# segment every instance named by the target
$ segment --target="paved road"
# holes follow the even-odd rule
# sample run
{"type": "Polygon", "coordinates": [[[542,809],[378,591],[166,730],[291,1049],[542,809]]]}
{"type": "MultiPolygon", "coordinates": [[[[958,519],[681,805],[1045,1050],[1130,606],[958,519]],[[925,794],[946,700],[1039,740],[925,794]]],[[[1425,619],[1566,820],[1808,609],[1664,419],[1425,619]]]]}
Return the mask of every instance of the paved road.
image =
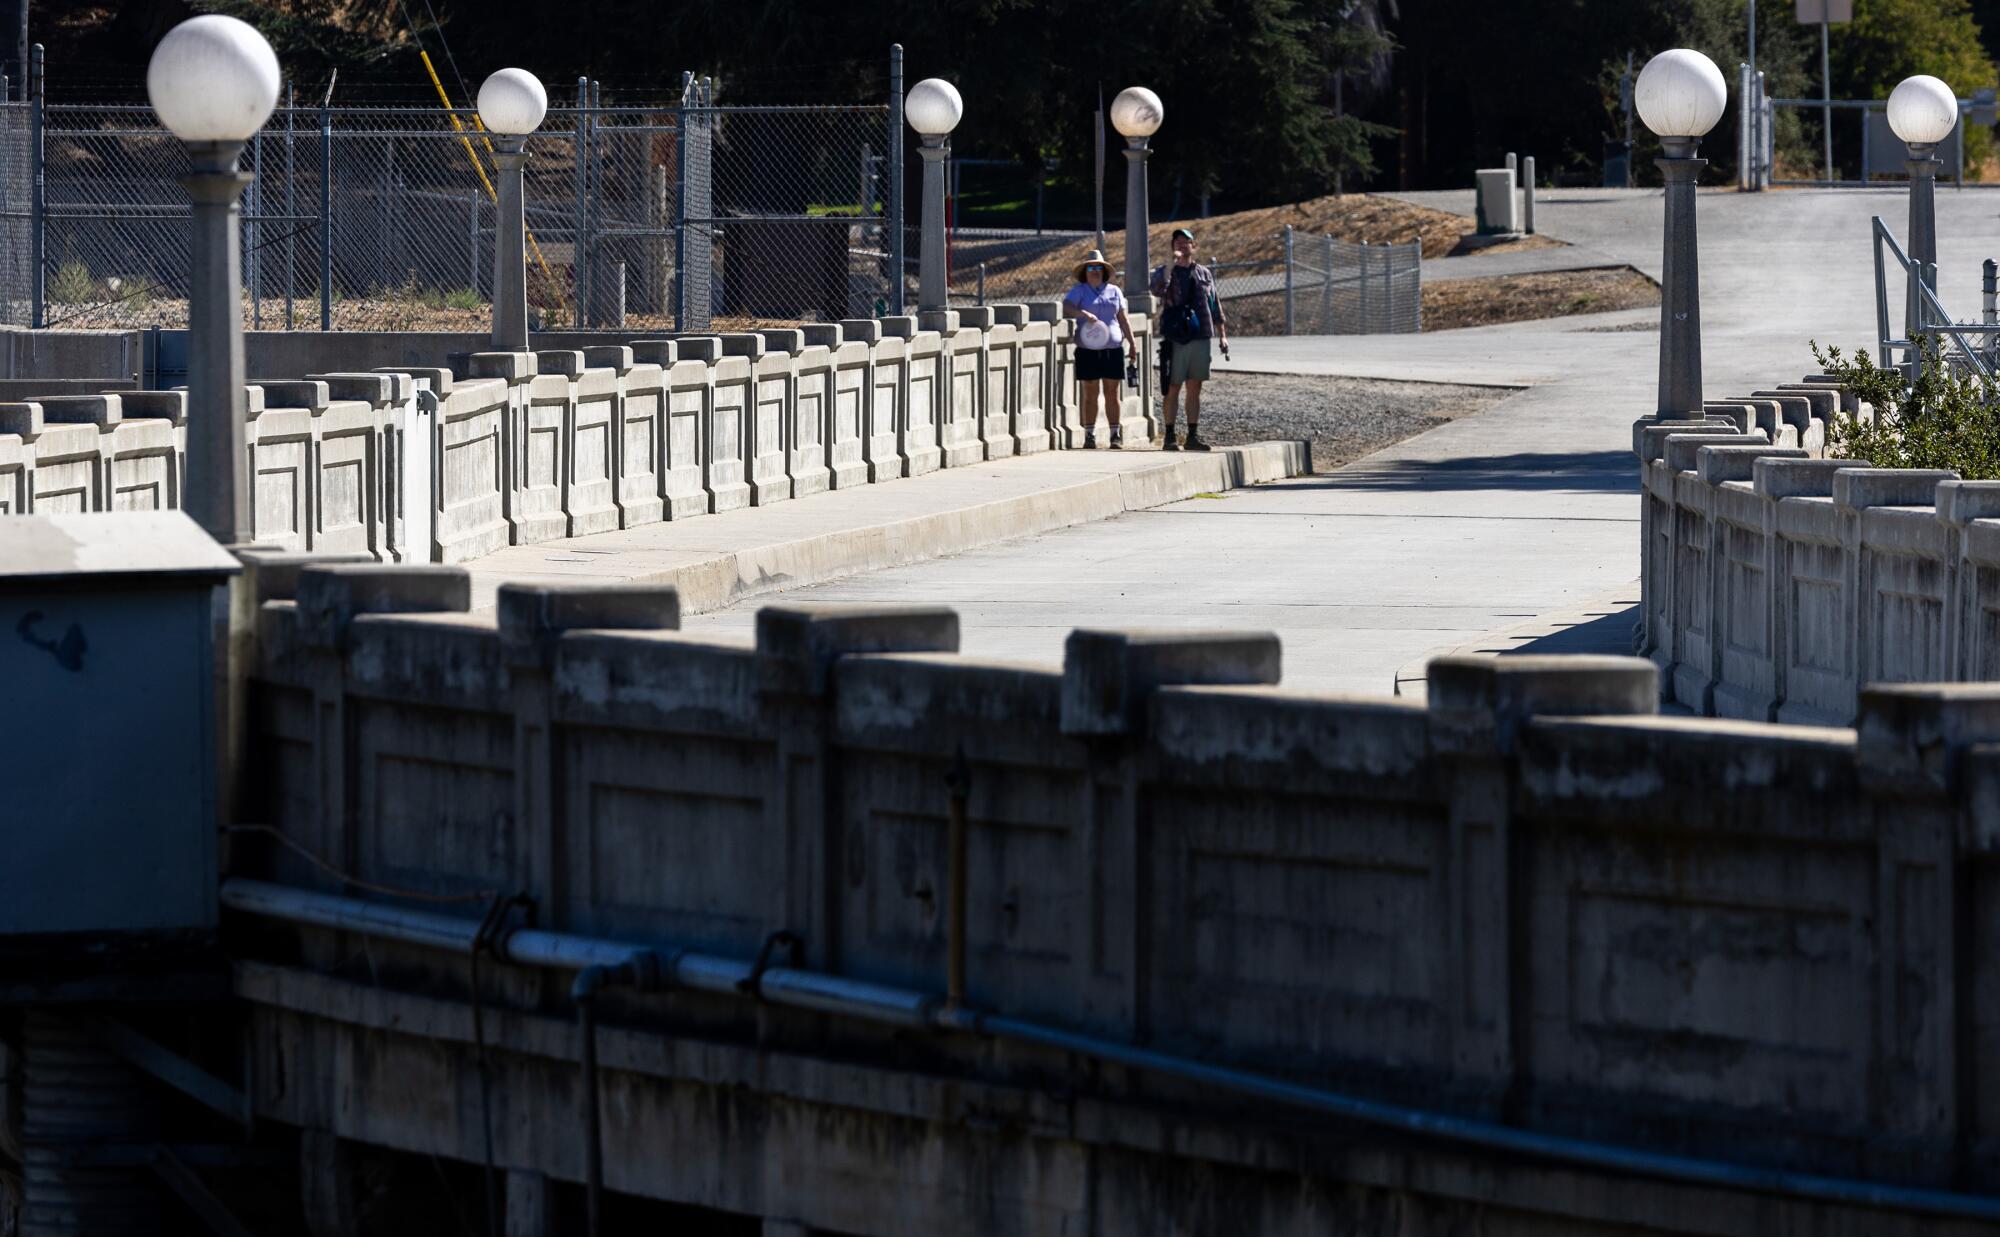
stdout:
{"type": "MultiPolygon", "coordinates": [[[[1636,595],[1638,509],[1628,426],[1653,408],[1658,334],[1656,310],[1414,336],[1239,340],[1236,365],[1247,369],[1524,386],[1483,414],[1449,424],[1332,473],[1148,511],[939,561],[838,581],[791,594],[820,601],[950,603],[962,611],[967,652],[1051,663],[1073,625],[1270,627],[1285,638],[1287,684],[1315,689],[1388,693],[1398,671],[1432,650],[1479,642],[1492,632],[1636,595]]],[[[1700,199],[1706,387],[1717,396],[1798,377],[1812,368],[1807,339],[1863,344],[1874,322],[1869,215],[1902,219],[1901,194],[1876,191],[1705,192],[1700,199]]],[[[1661,203],[1657,191],[1573,191],[1546,196],[1537,206],[1542,229],[1659,276],[1661,203]]],[[[1960,317],[1976,316],[1979,260],[2000,250],[2000,194],[1940,192],[1941,295],[1960,317]]],[[[694,631],[747,632],[752,616],[748,606],[690,619],[694,631]]],[[[1470,193],[1419,196],[1420,200],[1470,214],[1470,193]]],[[[1597,624],[1615,643],[1617,623],[1597,624]]]]}

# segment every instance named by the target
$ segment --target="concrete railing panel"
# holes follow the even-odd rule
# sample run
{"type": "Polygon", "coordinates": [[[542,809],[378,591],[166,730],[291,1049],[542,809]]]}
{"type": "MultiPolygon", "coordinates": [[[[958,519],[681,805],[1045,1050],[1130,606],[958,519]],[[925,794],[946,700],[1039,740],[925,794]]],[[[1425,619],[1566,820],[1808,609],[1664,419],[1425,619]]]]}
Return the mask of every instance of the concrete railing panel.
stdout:
{"type": "Polygon", "coordinates": [[[631,528],[659,522],[666,518],[668,492],[665,467],[668,415],[666,368],[656,363],[636,362],[624,372],[617,399],[616,430],[614,434],[616,485],[615,498],[619,528],[631,528]]]}
{"type": "Polygon", "coordinates": [[[831,489],[831,468],[829,463],[830,423],[833,416],[836,371],[834,359],[834,345],[808,344],[796,356],[796,376],[789,415],[791,427],[787,468],[794,497],[805,498],[831,489]]]}
{"type": "Polygon", "coordinates": [[[1020,343],[1017,328],[1007,325],[997,325],[982,333],[985,348],[979,404],[980,433],[987,459],[1007,458],[1019,453],[1014,430],[1014,416],[1021,406],[1019,395],[1019,365],[1020,343]]]}
{"type": "Polygon", "coordinates": [[[907,338],[885,336],[873,344],[869,377],[870,385],[863,436],[863,453],[870,483],[892,481],[911,474],[909,451],[916,450],[918,460],[927,466],[919,471],[935,469],[930,462],[934,442],[935,424],[925,417],[924,410],[911,404],[913,377],[924,353],[933,346],[924,333],[907,338]]]}
{"type": "Polygon", "coordinates": [[[507,445],[518,385],[504,377],[460,379],[441,400],[434,427],[432,461],[434,496],[429,537],[432,561],[451,563],[478,557],[510,543],[512,526],[507,514],[509,474],[507,445]]]}
{"type": "Polygon", "coordinates": [[[772,352],[754,362],[752,380],[754,411],[748,419],[749,443],[747,454],[751,503],[761,507],[793,497],[789,472],[796,426],[796,362],[794,352],[772,352]]]}
{"type": "Polygon", "coordinates": [[[865,456],[864,431],[867,421],[867,409],[873,386],[873,343],[849,340],[832,351],[832,390],[828,426],[828,453],[829,485],[835,489],[846,489],[869,482],[869,466],[865,456]]]}
{"type": "Polygon", "coordinates": [[[665,435],[666,459],[663,487],[667,518],[677,520],[704,514],[710,510],[709,477],[707,465],[708,441],[712,428],[710,406],[713,395],[713,367],[703,360],[690,358],[677,361],[667,374],[668,423],[665,435]]]}
{"type": "Polygon", "coordinates": [[[969,327],[944,334],[942,363],[948,374],[943,384],[943,404],[940,410],[939,439],[945,467],[958,467],[985,459],[985,447],[981,437],[980,410],[985,361],[984,332],[969,327]]]}
{"type": "MultiPolygon", "coordinates": [[[[752,492],[749,480],[750,421],[755,401],[751,361],[742,355],[724,357],[712,366],[712,388],[709,398],[709,429],[704,446],[705,484],[711,512],[722,512],[750,505],[752,492]]],[[[761,348],[761,337],[752,337],[761,348]]]]}

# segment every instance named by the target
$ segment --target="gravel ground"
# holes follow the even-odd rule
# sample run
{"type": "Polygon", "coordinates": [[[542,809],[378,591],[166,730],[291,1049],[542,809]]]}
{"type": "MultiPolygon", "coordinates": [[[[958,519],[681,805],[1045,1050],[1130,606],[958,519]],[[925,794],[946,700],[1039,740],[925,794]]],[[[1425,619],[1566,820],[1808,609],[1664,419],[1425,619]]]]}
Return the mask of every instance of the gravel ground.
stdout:
{"type": "Polygon", "coordinates": [[[1279,439],[1311,439],[1315,470],[1341,465],[1456,418],[1477,413],[1513,393],[1512,389],[1330,377],[1218,372],[1203,389],[1202,437],[1215,445],[1233,445],[1279,439]]]}

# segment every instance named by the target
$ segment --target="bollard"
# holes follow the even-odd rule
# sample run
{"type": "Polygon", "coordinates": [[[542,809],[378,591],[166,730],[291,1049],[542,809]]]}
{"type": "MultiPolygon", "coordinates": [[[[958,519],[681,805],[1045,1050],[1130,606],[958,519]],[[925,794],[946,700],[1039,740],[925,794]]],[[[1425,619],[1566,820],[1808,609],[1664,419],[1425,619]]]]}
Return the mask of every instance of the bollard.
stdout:
{"type": "Polygon", "coordinates": [[[1532,235],[1536,232],[1535,219],[1536,190],[1535,161],[1533,156],[1527,156],[1522,161],[1523,217],[1524,233],[1532,235]]]}
{"type": "Polygon", "coordinates": [[[1295,288],[1294,263],[1294,230],[1292,225],[1286,223],[1283,230],[1283,237],[1285,264],[1284,279],[1284,334],[1288,336],[1295,334],[1295,323],[1294,292],[1295,288]]]}

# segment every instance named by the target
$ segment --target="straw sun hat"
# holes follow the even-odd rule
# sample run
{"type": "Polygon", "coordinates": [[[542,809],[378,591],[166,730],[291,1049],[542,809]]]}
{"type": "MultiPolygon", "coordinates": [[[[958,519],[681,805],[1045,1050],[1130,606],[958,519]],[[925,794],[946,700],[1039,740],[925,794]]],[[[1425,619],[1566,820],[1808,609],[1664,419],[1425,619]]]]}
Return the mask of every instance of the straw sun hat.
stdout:
{"type": "Polygon", "coordinates": [[[1085,282],[1086,276],[1086,268],[1092,265],[1104,267],[1106,284],[1111,281],[1112,273],[1111,267],[1100,250],[1093,249],[1073,268],[1075,280],[1080,283],[1085,282]]]}

